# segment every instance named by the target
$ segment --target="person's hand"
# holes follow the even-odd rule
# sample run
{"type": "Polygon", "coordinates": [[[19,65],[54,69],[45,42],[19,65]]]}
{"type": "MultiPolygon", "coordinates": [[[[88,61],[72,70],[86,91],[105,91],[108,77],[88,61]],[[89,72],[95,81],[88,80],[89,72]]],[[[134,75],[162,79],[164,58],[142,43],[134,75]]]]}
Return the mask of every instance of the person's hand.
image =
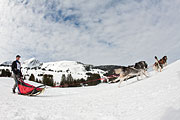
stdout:
{"type": "Polygon", "coordinates": [[[18,80],[20,83],[22,79],[20,78],[18,80]]]}
{"type": "Polygon", "coordinates": [[[23,81],[24,81],[23,76],[22,76],[19,78],[23,81]]]}

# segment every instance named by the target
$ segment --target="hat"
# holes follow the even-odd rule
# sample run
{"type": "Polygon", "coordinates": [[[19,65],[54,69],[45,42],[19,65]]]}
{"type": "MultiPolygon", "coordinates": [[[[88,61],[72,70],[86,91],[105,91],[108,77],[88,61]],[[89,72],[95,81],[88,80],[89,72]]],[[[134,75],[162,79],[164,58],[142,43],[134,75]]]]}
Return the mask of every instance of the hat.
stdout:
{"type": "Polygon", "coordinates": [[[16,58],[18,57],[22,57],[19,55],[17,55],[16,58]]]}

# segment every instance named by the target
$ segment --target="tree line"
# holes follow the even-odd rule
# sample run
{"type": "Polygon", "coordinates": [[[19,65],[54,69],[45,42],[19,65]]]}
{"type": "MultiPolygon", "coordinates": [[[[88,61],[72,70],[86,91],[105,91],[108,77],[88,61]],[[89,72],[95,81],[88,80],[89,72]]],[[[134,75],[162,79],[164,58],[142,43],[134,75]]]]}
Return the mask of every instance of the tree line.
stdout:
{"type": "Polygon", "coordinates": [[[32,74],[30,75],[29,80],[32,81],[44,84],[45,85],[52,86],[67,87],[75,87],[90,86],[96,85],[102,82],[98,79],[100,79],[100,75],[99,74],[95,74],[89,73],[86,81],[84,78],[78,79],[74,79],[71,74],[68,74],[67,76],[64,74],[62,75],[61,80],[60,82],[55,82],[53,76],[54,75],[45,74],[43,75],[42,80],[42,81],[35,78],[36,77],[32,74]]]}

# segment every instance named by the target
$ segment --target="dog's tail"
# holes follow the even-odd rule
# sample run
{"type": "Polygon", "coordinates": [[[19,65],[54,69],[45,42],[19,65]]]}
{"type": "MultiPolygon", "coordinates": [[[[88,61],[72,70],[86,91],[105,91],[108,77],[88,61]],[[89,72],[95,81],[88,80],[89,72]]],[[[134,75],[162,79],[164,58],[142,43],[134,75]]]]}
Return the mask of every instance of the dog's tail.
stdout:
{"type": "Polygon", "coordinates": [[[158,59],[156,55],[155,58],[155,59],[158,64],[158,59]]]}
{"type": "Polygon", "coordinates": [[[157,56],[155,56],[155,59],[158,60],[157,56]]]}

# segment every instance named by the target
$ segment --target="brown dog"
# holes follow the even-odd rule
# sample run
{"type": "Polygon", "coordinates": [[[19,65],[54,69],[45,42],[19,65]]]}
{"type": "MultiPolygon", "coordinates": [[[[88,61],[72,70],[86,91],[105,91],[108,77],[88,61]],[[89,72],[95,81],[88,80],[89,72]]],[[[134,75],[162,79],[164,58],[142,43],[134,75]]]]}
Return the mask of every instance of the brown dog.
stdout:
{"type": "Polygon", "coordinates": [[[164,67],[167,66],[167,56],[164,56],[162,59],[158,60],[158,59],[155,55],[155,58],[156,62],[154,63],[153,68],[155,71],[160,71],[161,72],[164,67]]]}

